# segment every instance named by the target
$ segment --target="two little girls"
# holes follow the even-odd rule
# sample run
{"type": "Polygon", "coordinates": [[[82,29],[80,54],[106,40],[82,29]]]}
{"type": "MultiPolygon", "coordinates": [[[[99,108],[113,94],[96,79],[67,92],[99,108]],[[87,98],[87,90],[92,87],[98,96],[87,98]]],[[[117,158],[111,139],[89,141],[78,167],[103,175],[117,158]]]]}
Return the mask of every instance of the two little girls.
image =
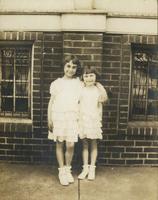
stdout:
{"type": "Polygon", "coordinates": [[[73,156],[74,148],[74,143],[78,141],[78,135],[83,141],[83,170],[78,179],[84,179],[88,174],[88,179],[92,180],[95,179],[95,165],[97,157],[97,139],[101,139],[102,137],[101,125],[102,103],[107,100],[107,95],[105,90],[101,84],[96,82],[97,74],[94,67],[86,67],[84,68],[82,77],[83,81],[78,78],[81,76],[81,66],[79,60],[74,56],[69,56],[65,59],[64,68],[64,76],[55,80],[55,81],[51,83],[50,90],[51,95],[48,106],[48,125],[49,131],[48,138],[56,142],[56,155],[59,166],[59,173],[58,175],[61,185],[69,185],[69,183],[73,183],[74,179],[71,173],[71,164],[73,156]],[[90,167],[88,164],[88,142],[89,138],[91,142],[91,153],[90,151],[91,160],[90,167]],[[66,149],[64,152],[64,147],[66,149]]]}

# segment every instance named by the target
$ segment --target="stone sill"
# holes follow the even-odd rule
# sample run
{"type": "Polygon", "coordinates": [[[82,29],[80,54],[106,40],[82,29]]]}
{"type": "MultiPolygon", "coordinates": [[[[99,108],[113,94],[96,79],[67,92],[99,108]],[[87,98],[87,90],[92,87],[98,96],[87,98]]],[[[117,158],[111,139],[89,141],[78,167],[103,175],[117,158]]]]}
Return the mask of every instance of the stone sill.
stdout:
{"type": "Polygon", "coordinates": [[[146,128],[150,127],[154,128],[158,128],[158,121],[147,121],[149,122],[145,121],[130,121],[132,122],[128,122],[128,127],[131,128],[145,128],[146,126],[146,128]]]}
{"type": "Polygon", "coordinates": [[[33,125],[32,124],[32,120],[30,119],[13,118],[5,117],[7,118],[1,117],[0,118],[0,132],[32,132],[33,125]]]}
{"type": "Polygon", "coordinates": [[[31,119],[19,118],[4,117],[3,117],[0,117],[0,123],[21,123],[28,124],[32,124],[32,120],[31,119]]]}
{"type": "Polygon", "coordinates": [[[133,122],[129,122],[128,124],[127,135],[131,135],[145,137],[147,136],[148,138],[148,136],[156,138],[158,137],[158,122],[156,121],[151,121],[149,122],[143,121],[137,122],[139,121],[135,121],[133,122]]]}

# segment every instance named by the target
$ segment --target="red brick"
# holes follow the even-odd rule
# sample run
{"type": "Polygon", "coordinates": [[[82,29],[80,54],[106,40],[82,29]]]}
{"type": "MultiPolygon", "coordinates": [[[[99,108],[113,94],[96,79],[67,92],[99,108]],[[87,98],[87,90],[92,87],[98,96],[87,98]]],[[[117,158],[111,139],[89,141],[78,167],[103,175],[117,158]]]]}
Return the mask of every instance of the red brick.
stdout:
{"type": "Polygon", "coordinates": [[[115,164],[118,165],[124,165],[125,164],[125,160],[121,159],[108,159],[108,164],[115,165],[115,164]]]}
{"type": "Polygon", "coordinates": [[[142,152],[143,150],[143,148],[139,147],[141,148],[135,147],[127,147],[126,150],[126,152],[142,152]]]}
{"type": "Polygon", "coordinates": [[[126,159],[131,158],[137,158],[138,156],[138,154],[136,153],[122,153],[121,156],[123,158],[128,158],[126,159]]]}
{"type": "Polygon", "coordinates": [[[103,37],[105,43],[106,42],[112,42],[112,36],[108,35],[110,36],[106,35],[104,35],[104,39],[103,37]]]}
{"type": "Polygon", "coordinates": [[[81,34],[74,34],[64,33],[64,39],[63,37],[64,41],[69,40],[83,40],[83,35],[81,34]]]}
{"type": "Polygon", "coordinates": [[[84,37],[85,40],[96,41],[100,41],[101,40],[102,42],[103,35],[101,34],[85,34],[84,37]]]}
{"type": "Polygon", "coordinates": [[[144,164],[157,165],[158,165],[158,159],[154,159],[156,160],[146,160],[145,159],[144,164]]]}
{"type": "Polygon", "coordinates": [[[143,160],[136,160],[132,159],[130,160],[126,160],[126,164],[129,165],[142,165],[143,164],[143,160]]]}

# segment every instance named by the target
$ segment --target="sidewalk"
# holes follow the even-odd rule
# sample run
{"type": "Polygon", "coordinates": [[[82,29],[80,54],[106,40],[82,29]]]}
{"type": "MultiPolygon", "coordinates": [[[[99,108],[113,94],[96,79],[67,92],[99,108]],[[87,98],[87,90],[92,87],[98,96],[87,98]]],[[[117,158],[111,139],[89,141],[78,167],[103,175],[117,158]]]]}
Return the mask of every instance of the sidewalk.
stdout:
{"type": "Polygon", "coordinates": [[[154,167],[113,167],[115,168],[108,167],[97,167],[97,176],[95,181],[87,181],[89,180],[79,181],[77,179],[77,172],[73,173],[75,177],[75,183],[68,186],[61,186],[58,181],[57,174],[57,168],[49,165],[26,165],[18,164],[0,163],[0,199],[3,200],[80,200],[146,200],[158,200],[158,168],[154,167]]]}

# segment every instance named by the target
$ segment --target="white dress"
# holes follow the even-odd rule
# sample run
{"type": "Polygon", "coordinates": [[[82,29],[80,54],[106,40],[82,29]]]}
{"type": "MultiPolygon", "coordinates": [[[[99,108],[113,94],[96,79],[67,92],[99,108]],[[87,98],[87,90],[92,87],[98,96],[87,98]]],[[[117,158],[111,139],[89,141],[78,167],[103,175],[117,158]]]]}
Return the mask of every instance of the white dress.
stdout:
{"type": "Polygon", "coordinates": [[[100,94],[99,89],[95,86],[91,86],[93,87],[84,87],[82,90],[80,102],[80,121],[79,119],[80,127],[80,132],[79,136],[82,140],[84,138],[95,139],[102,139],[102,128],[101,130],[102,124],[102,104],[100,103],[98,103],[98,101],[100,94]]]}
{"type": "Polygon", "coordinates": [[[55,141],[57,140],[59,141],[78,142],[79,126],[78,122],[79,116],[79,99],[81,91],[82,85],[81,81],[77,78],[69,79],[62,78],[58,78],[58,79],[51,83],[50,90],[50,94],[53,95],[53,99],[54,99],[52,107],[51,113],[53,124],[53,132],[49,132],[48,137],[48,139],[51,139],[55,141]]]}

